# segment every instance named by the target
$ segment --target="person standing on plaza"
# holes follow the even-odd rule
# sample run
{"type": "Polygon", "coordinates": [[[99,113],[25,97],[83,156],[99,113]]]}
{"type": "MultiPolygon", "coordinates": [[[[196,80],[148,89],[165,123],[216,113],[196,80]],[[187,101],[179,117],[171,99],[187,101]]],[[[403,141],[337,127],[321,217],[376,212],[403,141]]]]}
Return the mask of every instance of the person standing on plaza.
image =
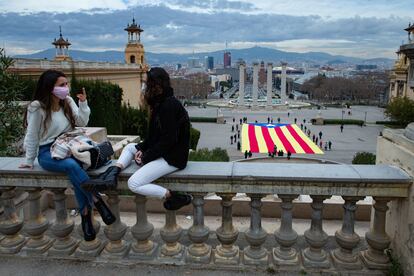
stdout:
{"type": "Polygon", "coordinates": [[[74,190],[76,199],[81,216],[81,224],[85,241],[93,241],[96,237],[96,233],[92,223],[92,207],[95,206],[102,218],[105,224],[109,225],[115,222],[116,218],[112,213],[99,194],[90,192],[83,189],[81,185],[89,180],[89,176],[83,168],[80,162],[72,157],[58,160],[51,157],[51,146],[59,135],[74,130],[75,126],[86,126],[89,120],[90,113],[90,109],[88,105],[86,93],[84,88],[77,96],[79,100],[79,108],[69,94],[68,80],[63,72],[54,70],[48,70],[42,73],[37,83],[32,102],[28,106],[24,120],[27,129],[24,141],[24,147],[26,151],[26,160],[18,167],[33,169],[36,156],[41,167],[47,171],[62,172],[67,174],[74,190]]]}
{"type": "Polygon", "coordinates": [[[97,189],[101,190],[116,189],[118,176],[121,171],[129,166],[133,160],[139,167],[128,180],[128,188],[134,193],[149,197],[164,199],[164,208],[168,210],[177,210],[182,207],[191,203],[192,197],[185,193],[173,191],[153,183],[159,178],[175,171],[184,169],[187,165],[190,146],[190,122],[187,112],[179,100],[174,97],[168,73],[162,68],[156,67],[151,69],[144,75],[142,92],[144,96],[144,102],[148,105],[150,113],[149,120],[149,131],[147,137],[140,143],[130,143],[123,150],[115,165],[110,167],[96,178],[85,185],[89,189],[97,189]]]}
{"type": "Polygon", "coordinates": [[[232,125],[231,130],[231,132],[234,132],[234,125],[232,125]]]}
{"type": "Polygon", "coordinates": [[[287,154],[287,159],[290,160],[291,158],[291,153],[288,149],[287,154]]]}
{"type": "Polygon", "coordinates": [[[312,141],[315,142],[315,135],[313,133],[312,137],[312,141]]]}
{"type": "Polygon", "coordinates": [[[332,144],[332,142],[330,141],[328,141],[328,149],[331,150],[332,144]]]}
{"type": "Polygon", "coordinates": [[[342,134],[344,127],[344,126],[342,123],[340,126],[340,130],[342,134]]]}
{"type": "Polygon", "coordinates": [[[248,152],[249,151],[245,150],[244,155],[245,159],[249,158],[248,157],[248,152]]]}
{"type": "Polygon", "coordinates": [[[231,135],[230,138],[231,144],[233,144],[233,135],[231,135]]]}
{"type": "Polygon", "coordinates": [[[297,118],[294,118],[294,122],[296,125],[297,121],[297,118]]]}
{"type": "Polygon", "coordinates": [[[315,144],[318,144],[318,137],[315,137],[315,144]]]}
{"type": "Polygon", "coordinates": [[[321,130],[319,133],[319,139],[321,139],[323,134],[321,130]]]}

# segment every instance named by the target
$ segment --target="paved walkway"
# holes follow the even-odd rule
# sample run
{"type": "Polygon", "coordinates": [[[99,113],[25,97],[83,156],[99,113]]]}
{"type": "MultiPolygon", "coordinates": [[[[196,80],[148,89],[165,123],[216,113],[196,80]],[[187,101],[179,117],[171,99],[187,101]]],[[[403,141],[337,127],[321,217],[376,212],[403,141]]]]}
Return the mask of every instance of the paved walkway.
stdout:
{"type": "MultiPolygon", "coordinates": [[[[230,145],[230,136],[236,132],[231,132],[231,127],[239,122],[240,118],[247,116],[249,122],[267,122],[267,117],[273,118],[274,123],[277,123],[277,118],[281,118],[281,123],[294,123],[294,118],[298,119],[297,124],[300,126],[304,119],[306,120],[306,127],[316,134],[321,130],[323,134],[322,141],[332,141],[332,151],[326,151],[322,158],[343,163],[350,164],[356,152],[364,151],[376,153],[377,136],[383,129],[383,125],[376,125],[374,121],[382,121],[387,120],[384,114],[384,109],[371,106],[353,106],[351,110],[353,115],[348,115],[347,110],[344,115],[344,119],[352,119],[365,120],[365,111],[366,115],[367,126],[362,127],[354,125],[345,125],[342,134],[338,125],[331,125],[315,126],[310,123],[310,120],[318,115],[319,110],[315,109],[295,109],[283,111],[269,111],[261,110],[257,111],[230,109],[221,109],[227,124],[203,123],[192,123],[193,126],[201,132],[198,148],[206,147],[212,149],[216,147],[220,147],[226,149],[232,161],[244,158],[243,154],[237,150],[236,144],[230,145]],[[231,122],[235,117],[235,123],[231,122]]],[[[217,108],[210,107],[202,108],[191,106],[187,108],[191,117],[215,117],[217,113],[217,108]]],[[[329,108],[321,111],[322,118],[337,119],[341,119],[342,115],[342,109],[338,108],[329,108]]],[[[254,154],[254,156],[268,156],[265,154],[254,154]]]]}

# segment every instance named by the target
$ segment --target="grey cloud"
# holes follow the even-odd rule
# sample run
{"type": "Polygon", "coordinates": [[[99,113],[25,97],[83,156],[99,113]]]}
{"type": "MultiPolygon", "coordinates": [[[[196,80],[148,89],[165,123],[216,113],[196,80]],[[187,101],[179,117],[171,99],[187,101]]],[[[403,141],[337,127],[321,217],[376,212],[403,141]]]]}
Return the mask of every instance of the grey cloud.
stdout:
{"type": "Polygon", "coordinates": [[[253,4],[239,1],[216,0],[170,0],[166,2],[169,3],[177,5],[184,7],[195,7],[209,9],[219,9],[240,10],[245,10],[247,11],[256,10],[255,6],[253,4]]]}

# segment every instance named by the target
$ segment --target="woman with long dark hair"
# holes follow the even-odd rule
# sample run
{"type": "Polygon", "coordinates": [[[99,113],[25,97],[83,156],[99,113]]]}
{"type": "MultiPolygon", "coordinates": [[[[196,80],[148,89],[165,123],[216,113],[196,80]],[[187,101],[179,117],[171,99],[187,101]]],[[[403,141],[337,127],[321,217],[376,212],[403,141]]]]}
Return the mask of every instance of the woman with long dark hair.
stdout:
{"type": "Polygon", "coordinates": [[[89,176],[76,159],[70,157],[62,160],[56,160],[51,157],[50,147],[58,136],[63,133],[73,130],[76,126],[86,126],[89,120],[90,110],[87,103],[85,88],[77,95],[79,102],[79,108],[69,94],[68,81],[63,72],[52,70],[47,70],[39,77],[33,99],[29,105],[25,114],[24,123],[27,129],[24,141],[24,147],[26,151],[26,160],[18,167],[33,169],[34,161],[37,155],[39,165],[46,170],[57,172],[63,172],[67,174],[73,186],[82,219],[82,229],[84,233],[84,240],[90,241],[95,239],[96,233],[93,227],[91,215],[93,204],[102,217],[103,221],[107,224],[112,224],[116,219],[99,195],[99,194],[86,191],[81,188],[81,184],[88,180],[89,176]]]}
{"type": "Polygon", "coordinates": [[[131,143],[124,148],[116,164],[110,167],[97,178],[86,181],[83,185],[84,189],[103,191],[109,189],[115,189],[117,185],[117,177],[121,170],[129,166],[134,159],[140,168],[128,179],[128,188],[135,193],[146,196],[164,199],[164,208],[171,210],[176,210],[191,203],[191,196],[184,193],[172,191],[152,183],[157,179],[163,176],[186,167],[189,153],[189,133],[190,125],[187,112],[180,102],[174,97],[168,73],[162,68],[155,67],[148,71],[143,81],[142,91],[145,103],[149,106],[150,116],[148,137],[142,142],[138,144],[131,143]]]}

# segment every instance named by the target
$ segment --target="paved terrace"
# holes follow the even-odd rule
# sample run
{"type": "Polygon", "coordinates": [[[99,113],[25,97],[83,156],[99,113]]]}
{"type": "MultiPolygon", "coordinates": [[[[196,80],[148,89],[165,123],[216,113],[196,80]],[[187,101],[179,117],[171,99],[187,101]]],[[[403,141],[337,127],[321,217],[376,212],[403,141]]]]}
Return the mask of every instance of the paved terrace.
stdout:
{"type": "MultiPolygon", "coordinates": [[[[71,185],[65,175],[45,171],[36,166],[34,170],[23,170],[16,168],[22,160],[18,158],[0,158],[0,182],[1,204],[5,208],[0,220],[0,251],[2,264],[12,263],[20,257],[26,262],[35,259],[42,263],[52,259],[84,261],[93,266],[103,263],[114,266],[131,266],[147,270],[149,265],[168,269],[165,264],[174,264],[183,271],[200,268],[206,269],[257,272],[274,271],[286,275],[311,274],[383,275],[390,264],[384,251],[391,242],[385,231],[387,203],[393,200],[406,198],[411,184],[411,178],[397,167],[382,165],[371,166],[308,164],[228,163],[190,162],[187,168],[160,179],[157,183],[174,190],[187,191],[193,195],[193,209],[192,226],[184,230],[177,223],[176,212],[166,211],[164,227],[155,230],[146,211],[146,197],[136,196],[136,220],[134,225],[127,225],[120,216],[118,190],[108,193],[110,207],[119,219],[112,226],[105,226],[94,241],[85,242],[73,231],[75,224],[67,214],[65,190],[71,185]],[[345,201],[342,227],[337,229],[334,237],[328,236],[323,227],[323,201],[333,195],[341,195],[345,201]],[[313,201],[311,219],[303,235],[299,235],[292,227],[292,200],[301,194],[309,194],[313,201]],[[281,220],[274,233],[267,233],[262,226],[261,210],[262,204],[261,199],[270,194],[277,194],[281,200],[281,220]],[[372,196],[375,201],[371,229],[361,238],[355,231],[354,213],[357,207],[356,202],[366,196],[372,196]],[[234,228],[232,210],[232,199],[236,193],[246,193],[250,200],[250,225],[247,230],[234,228]],[[204,207],[204,196],[208,193],[216,193],[222,200],[222,211],[221,226],[214,231],[205,224],[204,207]],[[40,210],[41,190],[49,190],[54,193],[55,209],[55,220],[49,222],[40,210]],[[24,219],[18,216],[14,202],[16,189],[28,192],[27,208],[24,219]]],[[[121,173],[119,189],[127,189],[127,179],[137,168],[132,165],[121,173]]],[[[89,173],[94,176],[105,168],[89,173]]],[[[96,221],[97,231],[100,224],[96,221]]]]}

